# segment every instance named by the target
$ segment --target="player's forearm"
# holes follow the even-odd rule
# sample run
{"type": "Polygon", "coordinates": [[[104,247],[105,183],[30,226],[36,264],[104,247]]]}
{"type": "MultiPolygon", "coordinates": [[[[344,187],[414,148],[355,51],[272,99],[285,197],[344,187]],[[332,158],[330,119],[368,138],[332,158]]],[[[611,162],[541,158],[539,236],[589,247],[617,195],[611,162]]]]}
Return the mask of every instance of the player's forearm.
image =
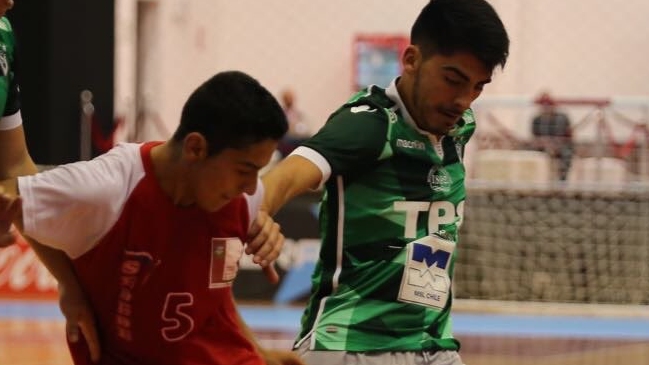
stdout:
{"type": "Polygon", "coordinates": [[[309,190],[317,188],[322,178],[322,173],[317,166],[305,158],[298,156],[289,156],[272,169],[262,177],[265,191],[262,209],[273,215],[287,202],[293,198],[309,190]]]}
{"type": "Polygon", "coordinates": [[[0,178],[5,179],[18,176],[36,174],[37,169],[27,149],[24,132],[22,126],[13,129],[0,131],[0,178]]]}
{"type": "MultiPolygon", "coordinates": [[[[24,236],[36,254],[50,272],[62,285],[73,282],[71,280],[76,280],[71,263],[70,259],[64,252],[42,244],[34,240],[30,237],[24,236]]],[[[4,194],[11,196],[18,196],[18,188],[17,177],[0,181],[4,194]]],[[[13,223],[22,233],[23,229],[23,218],[21,212],[13,219],[13,223]]],[[[25,171],[30,168],[27,166],[25,171]]]]}
{"type": "Polygon", "coordinates": [[[44,245],[34,240],[29,237],[25,237],[40,260],[58,282],[60,286],[78,285],[76,275],[75,275],[71,260],[63,251],[44,245]]]}
{"type": "MultiPolygon", "coordinates": [[[[4,202],[2,204],[8,205],[9,200],[18,201],[18,183],[16,178],[7,178],[9,179],[0,180],[0,192],[2,193],[4,202]]],[[[3,216],[1,220],[2,221],[0,225],[4,226],[5,224],[10,225],[12,222],[21,232],[23,225],[22,215],[19,208],[16,212],[15,216],[13,213],[9,216],[3,216]]],[[[2,212],[6,214],[9,212],[2,212]]]]}
{"type": "Polygon", "coordinates": [[[266,211],[271,216],[277,213],[285,203],[293,197],[300,193],[292,190],[290,179],[282,179],[281,174],[271,171],[262,178],[262,183],[263,181],[265,191],[264,196],[264,200],[261,209],[266,211]]]}
{"type": "Polygon", "coordinates": [[[28,153],[24,153],[20,160],[13,166],[9,170],[9,176],[15,177],[16,176],[32,175],[38,172],[37,166],[35,164],[28,153]]]}

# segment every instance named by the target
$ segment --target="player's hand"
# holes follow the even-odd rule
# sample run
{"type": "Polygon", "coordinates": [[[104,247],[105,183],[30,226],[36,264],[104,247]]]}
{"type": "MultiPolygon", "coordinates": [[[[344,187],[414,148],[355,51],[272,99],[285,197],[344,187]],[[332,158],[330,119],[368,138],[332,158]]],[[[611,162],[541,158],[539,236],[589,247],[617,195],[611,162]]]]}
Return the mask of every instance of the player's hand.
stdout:
{"type": "Polygon", "coordinates": [[[297,355],[297,354],[291,351],[271,350],[265,349],[267,350],[262,350],[262,354],[267,365],[307,365],[297,355]]]}
{"type": "Polygon", "coordinates": [[[245,250],[246,254],[250,254],[254,255],[253,262],[259,264],[262,268],[268,279],[272,283],[277,283],[280,279],[274,267],[274,262],[279,255],[284,244],[284,236],[280,231],[280,227],[264,210],[259,212],[248,233],[248,243],[245,250]]]}
{"type": "Polygon", "coordinates": [[[59,304],[62,312],[66,320],[66,334],[69,341],[75,343],[79,341],[80,331],[89,349],[91,360],[95,363],[99,362],[101,355],[101,349],[93,312],[80,286],[75,284],[63,285],[59,283],[59,304]]]}
{"type": "Polygon", "coordinates": [[[12,227],[13,221],[18,217],[21,212],[22,204],[20,197],[11,196],[4,193],[4,190],[0,188],[0,247],[5,247],[17,242],[17,232],[12,227]]]}

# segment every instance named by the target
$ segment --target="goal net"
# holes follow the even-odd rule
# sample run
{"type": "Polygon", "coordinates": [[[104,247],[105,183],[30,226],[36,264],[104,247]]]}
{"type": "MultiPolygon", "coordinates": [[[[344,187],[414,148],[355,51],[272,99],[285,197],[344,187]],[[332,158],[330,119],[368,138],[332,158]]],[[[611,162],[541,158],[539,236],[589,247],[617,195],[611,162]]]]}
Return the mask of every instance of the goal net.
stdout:
{"type": "Polygon", "coordinates": [[[484,97],[474,105],[478,129],[467,154],[467,199],[455,282],[457,298],[474,299],[592,303],[649,304],[649,136],[647,127],[649,120],[649,99],[635,98],[585,99],[516,97],[484,97]],[[536,119],[543,111],[560,115],[559,121],[536,119]]]}

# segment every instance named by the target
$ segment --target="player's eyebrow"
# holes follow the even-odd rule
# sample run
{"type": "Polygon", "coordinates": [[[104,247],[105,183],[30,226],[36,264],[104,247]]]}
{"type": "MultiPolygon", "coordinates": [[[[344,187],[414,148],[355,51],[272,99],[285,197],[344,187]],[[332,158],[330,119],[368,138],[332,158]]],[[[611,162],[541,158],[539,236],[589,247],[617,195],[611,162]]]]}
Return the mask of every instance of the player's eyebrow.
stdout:
{"type": "MultiPolygon", "coordinates": [[[[459,77],[468,82],[471,81],[470,77],[457,67],[452,65],[445,65],[441,67],[445,70],[450,71],[454,73],[459,77]]],[[[478,83],[485,84],[492,82],[491,78],[487,78],[489,79],[482,80],[478,83]]]]}

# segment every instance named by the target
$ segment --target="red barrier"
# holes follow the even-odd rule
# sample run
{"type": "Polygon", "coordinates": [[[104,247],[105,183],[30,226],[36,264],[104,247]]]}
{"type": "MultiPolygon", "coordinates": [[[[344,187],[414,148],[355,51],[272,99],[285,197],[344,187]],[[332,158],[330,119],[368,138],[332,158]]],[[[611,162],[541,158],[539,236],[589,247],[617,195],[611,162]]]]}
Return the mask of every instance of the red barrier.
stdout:
{"type": "Polygon", "coordinates": [[[0,299],[10,298],[11,299],[52,299],[57,297],[57,282],[46,269],[24,239],[20,239],[18,243],[8,247],[0,249],[0,299]]]}

